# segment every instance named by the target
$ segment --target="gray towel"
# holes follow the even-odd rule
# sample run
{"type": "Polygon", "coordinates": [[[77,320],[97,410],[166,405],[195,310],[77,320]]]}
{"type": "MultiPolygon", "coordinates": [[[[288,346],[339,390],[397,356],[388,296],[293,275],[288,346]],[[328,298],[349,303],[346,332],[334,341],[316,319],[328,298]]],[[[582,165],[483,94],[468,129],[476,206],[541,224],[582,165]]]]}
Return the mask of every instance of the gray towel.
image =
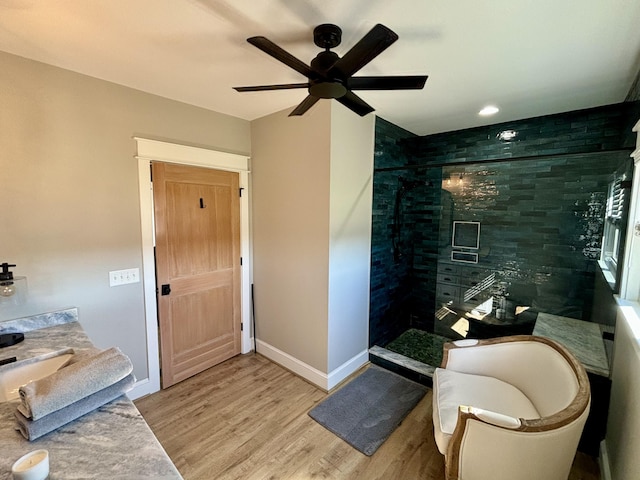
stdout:
{"type": "Polygon", "coordinates": [[[59,370],[63,368],[86,359],[92,356],[98,355],[101,351],[100,349],[94,347],[90,347],[85,349],[73,349],[73,355],[62,365],[57,369],[59,370]]]}
{"type": "Polygon", "coordinates": [[[25,417],[37,420],[51,413],[61,409],[83,398],[101,390],[119,381],[131,373],[133,368],[130,360],[118,348],[114,347],[103,351],[98,354],[69,365],[46,377],[27,384],[19,388],[21,403],[18,408],[25,417]]]}
{"type": "Polygon", "coordinates": [[[19,430],[26,439],[32,441],[84,415],[109,402],[119,397],[131,389],[135,382],[135,376],[131,374],[118,382],[86,397],[61,409],[51,413],[37,420],[31,420],[26,417],[18,410],[14,411],[17,421],[19,430]]]}

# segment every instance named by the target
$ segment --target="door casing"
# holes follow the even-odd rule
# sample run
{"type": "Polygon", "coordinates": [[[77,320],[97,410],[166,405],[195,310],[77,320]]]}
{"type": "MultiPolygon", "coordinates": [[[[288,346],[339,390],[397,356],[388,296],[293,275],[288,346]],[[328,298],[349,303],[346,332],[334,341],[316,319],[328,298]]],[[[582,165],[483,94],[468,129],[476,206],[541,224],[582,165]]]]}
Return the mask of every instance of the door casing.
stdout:
{"type": "Polygon", "coordinates": [[[250,224],[250,180],[249,157],[235,154],[138,137],[134,137],[137,144],[138,180],[139,184],[143,266],[142,275],[144,294],[147,349],[147,358],[148,378],[137,381],[133,390],[129,393],[129,397],[134,399],[160,390],[159,339],[157,325],[157,316],[154,249],[155,241],[154,235],[153,196],[150,174],[151,161],[157,161],[203,167],[239,173],[239,182],[242,193],[240,200],[240,247],[242,259],[241,274],[241,321],[242,325],[241,346],[241,353],[248,353],[252,348],[250,321],[251,315],[251,298],[252,266],[250,224]]]}

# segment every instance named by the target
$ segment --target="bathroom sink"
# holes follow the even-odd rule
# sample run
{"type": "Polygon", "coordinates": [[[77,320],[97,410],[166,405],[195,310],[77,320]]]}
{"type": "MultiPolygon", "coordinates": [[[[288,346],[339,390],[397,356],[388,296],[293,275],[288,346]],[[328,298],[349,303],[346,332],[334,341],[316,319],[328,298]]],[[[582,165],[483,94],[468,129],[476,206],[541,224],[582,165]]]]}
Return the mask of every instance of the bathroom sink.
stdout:
{"type": "Polygon", "coordinates": [[[56,352],[53,356],[50,354],[25,360],[17,363],[7,365],[0,369],[0,402],[4,402],[19,398],[19,387],[28,383],[45,377],[55,372],[61,367],[73,356],[73,352],[67,350],[60,352],[56,352]]]}

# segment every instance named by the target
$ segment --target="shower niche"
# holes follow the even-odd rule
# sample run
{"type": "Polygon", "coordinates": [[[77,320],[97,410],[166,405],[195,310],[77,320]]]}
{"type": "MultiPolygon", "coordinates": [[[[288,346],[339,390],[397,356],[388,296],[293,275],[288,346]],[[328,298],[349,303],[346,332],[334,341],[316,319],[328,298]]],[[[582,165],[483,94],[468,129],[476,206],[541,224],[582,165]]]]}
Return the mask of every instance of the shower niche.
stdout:
{"type": "Polygon", "coordinates": [[[472,263],[478,263],[478,251],[480,243],[480,222],[464,221],[454,221],[452,228],[452,242],[451,259],[453,262],[472,263]]]}

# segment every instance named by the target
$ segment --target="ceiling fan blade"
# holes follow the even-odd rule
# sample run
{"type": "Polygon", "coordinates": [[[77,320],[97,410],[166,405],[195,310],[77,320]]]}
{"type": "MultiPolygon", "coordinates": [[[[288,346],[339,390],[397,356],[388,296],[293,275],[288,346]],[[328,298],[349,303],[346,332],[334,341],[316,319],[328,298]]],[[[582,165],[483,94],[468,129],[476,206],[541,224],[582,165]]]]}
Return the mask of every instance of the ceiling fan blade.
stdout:
{"type": "Polygon", "coordinates": [[[305,76],[311,78],[314,74],[309,66],[266,38],[261,36],[247,38],[247,42],[253,45],[269,55],[305,76]]]}
{"type": "Polygon", "coordinates": [[[341,74],[345,77],[349,77],[359,70],[381,53],[398,39],[398,35],[387,27],[378,23],[357,43],[340,59],[332,66],[329,72],[337,72],[341,74]]]}
{"type": "Polygon", "coordinates": [[[298,116],[302,115],[314,105],[319,99],[319,97],[308,95],[288,116],[298,116]]]}
{"type": "Polygon", "coordinates": [[[233,87],[233,89],[239,92],[251,92],[262,91],[277,90],[292,89],[303,88],[307,88],[311,85],[308,83],[296,83],[292,84],[281,84],[271,85],[255,86],[237,87],[233,87]]]}
{"type": "Polygon", "coordinates": [[[423,89],[428,76],[423,75],[421,76],[386,76],[352,77],[347,80],[346,85],[350,90],[392,90],[415,89],[423,89]]]}
{"type": "Polygon", "coordinates": [[[359,115],[363,116],[375,110],[363,100],[351,91],[346,91],[348,92],[342,97],[335,99],[339,102],[359,115]]]}

